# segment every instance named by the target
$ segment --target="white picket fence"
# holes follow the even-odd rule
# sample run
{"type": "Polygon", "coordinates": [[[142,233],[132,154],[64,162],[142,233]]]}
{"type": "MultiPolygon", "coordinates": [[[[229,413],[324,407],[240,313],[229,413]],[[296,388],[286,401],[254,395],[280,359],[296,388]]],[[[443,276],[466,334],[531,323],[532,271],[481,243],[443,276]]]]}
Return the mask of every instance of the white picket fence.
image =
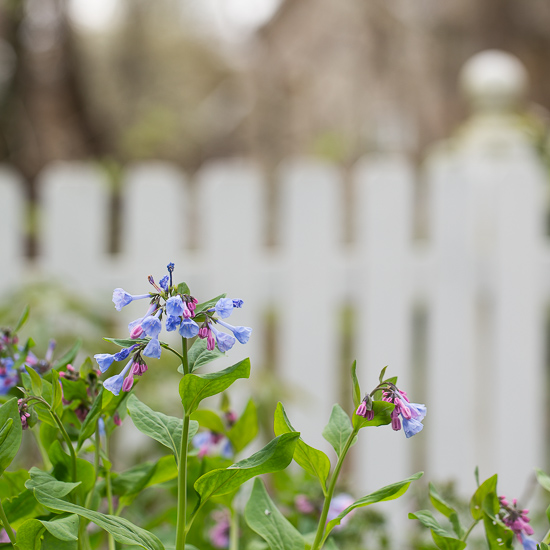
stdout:
{"type": "MultiPolygon", "coordinates": [[[[268,205],[264,173],[245,160],[223,160],[205,166],[192,181],[172,166],[151,162],[126,169],[123,192],[121,253],[107,254],[109,190],[102,174],[90,164],[55,164],[40,176],[39,256],[30,261],[21,255],[24,198],[18,176],[5,167],[0,173],[0,295],[8,296],[13,285],[31,279],[53,277],[109,307],[112,288],[120,286],[133,293],[147,292],[146,275],[163,276],[167,262],[175,261],[177,278],[186,280],[199,300],[223,291],[245,301],[245,308],[234,315],[235,322],[255,328],[249,344],[230,351],[231,362],[250,355],[253,366],[265,364],[265,312],[277,312],[277,371],[282,380],[299,388],[286,411],[307,442],[328,448],[320,434],[343,384],[340,365],[341,311],[348,306],[354,310],[354,353],[363,390],[372,388],[383,365],[396,375],[413,400],[426,402],[428,409],[424,431],[411,440],[387,427],[367,430],[354,452],[357,488],[371,490],[423,468],[431,480],[456,479],[463,494],[474,489],[473,469],[479,465],[482,477],[500,473],[500,490],[519,497],[534,467],[544,467],[545,413],[548,406],[543,351],[544,312],[548,296],[548,254],[544,237],[544,187],[547,183],[542,165],[508,108],[516,98],[518,78],[512,62],[495,72],[480,70],[486,58],[470,66],[479,99],[488,99],[458,136],[430,152],[420,176],[402,154],[388,152],[366,157],[353,170],[353,237],[344,245],[344,179],[340,170],[313,159],[290,159],[278,171],[277,246],[265,246],[268,205]],[[426,178],[430,208],[430,239],[421,242],[413,239],[414,185],[416,177],[426,178]],[[427,365],[419,369],[412,360],[414,310],[424,308],[427,316],[427,365]],[[188,246],[192,222],[198,237],[195,249],[188,246]]],[[[121,336],[126,322],[142,313],[139,308],[121,314],[121,336]]]]}

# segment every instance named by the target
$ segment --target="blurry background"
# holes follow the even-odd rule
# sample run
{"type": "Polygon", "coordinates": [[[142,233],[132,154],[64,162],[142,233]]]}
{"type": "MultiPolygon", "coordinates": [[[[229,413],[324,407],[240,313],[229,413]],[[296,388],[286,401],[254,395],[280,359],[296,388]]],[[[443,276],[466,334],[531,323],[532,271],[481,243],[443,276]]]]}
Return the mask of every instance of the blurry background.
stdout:
{"type": "MultiPolygon", "coordinates": [[[[2,323],[15,319],[25,303],[31,303],[32,335],[43,349],[53,334],[65,345],[83,334],[87,354],[109,350],[101,336],[124,336],[126,322],[143,314],[139,306],[115,316],[109,293],[118,285],[133,293],[147,292],[146,275],[162,276],[167,261],[175,261],[177,280],[186,280],[200,301],[223,292],[246,301],[235,322],[255,328],[250,345],[230,353],[232,362],[250,354],[254,364],[253,391],[264,411],[262,421],[268,431],[276,401],[283,400],[306,440],[323,446],[320,432],[336,399],[350,411],[348,372],[356,357],[364,391],[374,386],[381,367],[399,376],[412,399],[429,405],[425,431],[409,442],[400,434],[372,431],[356,449],[349,477],[367,491],[423,468],[431,479],[458,480],[464,494],[474,488],[473,469],[479,464],[483,479],[499,471],[501,486],[521,496],[535,468],[547,466],[548,412],[545,339],[550,257],[546,251],[548,129],[550,101],[550,5],[543,0],[447,0],[156,0],[3,0],[0,10],[0,199],[2,323]],[[518,57],[488,55],[469,65],[459,84],[462,66],[475,54],[495,47],[518,57]],[[393,459],[376,462],[373,449],[381,449],[393,459]]],[[[177,408],[177,396],[166,396],[166,372],[150,370],[139,390],[146,399],[177,408]]]]}

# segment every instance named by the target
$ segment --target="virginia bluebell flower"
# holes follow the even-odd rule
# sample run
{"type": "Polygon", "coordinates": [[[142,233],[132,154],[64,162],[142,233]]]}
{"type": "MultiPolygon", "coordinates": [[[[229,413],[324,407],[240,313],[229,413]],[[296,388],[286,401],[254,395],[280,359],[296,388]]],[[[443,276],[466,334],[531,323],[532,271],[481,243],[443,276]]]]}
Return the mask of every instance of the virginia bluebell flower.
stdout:
{"type": "Polygon", "coordinates": [[[230,459],[233,455],[233,450],[230,441],[226,437],[221,434],[209,431],[202,431],[195,435],[192,441],[193,446],[198,449],[197,457],[202,458],[205,456],[221,456],[230,459]]]}
{"type": "Polygon", "coordinates": [[[166,329],[168,332],[175,331],[182,321],[180,317],[173,316],[169,315],[166,320],[166,329]]]}
{"type": "Polygon", "coordinates": [[[236,327],[225,322],[220,319],[216,320],[219,324],[232,331],[236,339],[242,344],[246,344],[250,337],[252,330],[251,328],[242,326],[238,326],[236,327]]]}
{"type": "Polygon", "coordinates": [[[216,314],[223,319],[224,319],[230,316],[232,312],[234,307],[233,300],[226,298],[221,298],[216,304],[214,308],[216,314]]]}
{"type": "Polygon", "coordinates": [[[132,358],[120,373],[109,378],[104,381],[103,384],[104,388],[110,391],[115,395],[118,396],[123,386],[126,373],[129,371],[134,360],[132,358]]]}
{"type": "Polygon", "coordinates": [[[167,315],[172,316],[178,317],[183,315],[184,309],[184,304],[181,296],[177,295],[169,298],[166,302],[166,311],[167,315]]]}
{"type": "Polygon", "coordinates": [[[220,510],[212,512],[212,516],[215,521],[215,525],[209,530],[209,538],[213,547],[219,549],[229,548],[230,540],[230,514],[227,509],[222,511],[220,510]]]}
{"type": "Polygon", "coordinates": [[[233,300],[233,307],[236,308],[242,308],[243,303],[244,303],[242,299],[236,299],[238,300],[233,300]]]}
{"type": "Polygon", "coordinates": [[[142,321],[141,326],[144,332],[149,336],[153,338],[157,338],[161,331],[162,327],[161,320],[160,322],[159,317],[161,312],[160,308],[155,315],[151,315],[147,317],[142,321]]]}
{"type": "Polygon", "coordinates": [[[163,277],[162,277],[159,282],[159,286],[165,291],[167,291],[169,287],[169,276],[167,275],[163,277]]]}
{"type": "Polygon", "coordinates": [[[132,295],[125,291],[121,288],[116,288],[113,292],[112,300],[115,305],[116,310],[119,311],[124,307],[129,304],[133,301],[151,297],[150,294],[132,295]]]}
{"type": "Polygon", "coordinates": [[[159,342],[158,337],[153,337],[147,344],[145,348],[142,353],[144,356],[153,358],[160,359],[161,353],[161,347],[159,342]]]}
{"type": "Polygon", "coordinates": [[[535,540],[528,537],[521,533],[520,538],[521,542],[523,546],[524,550],[537,550],[539,544],[535,540]]]}
{"type": "Polygon", "coordinates": [[[517,503],[517,499],[513,499],[511,506],[505,496],[500,496],[499,499],[500,508],[499,515],[505,525],[510,528],[521,542],[525,549],[531,550],[532,549],[536,550],[537,544],[534,540],[527,538],[535,533],[529,524],[530,520],[528,516],[529,510],[527,509],[520,509],[517,503]]]}
{"type": "Polygon", "coordinates": [[[216,329],[213,324],[210,328],[214,334],[220,351],[223,352],[229,351],[233,346],[235,342],[235,338],[226,333],[220,331],[216,329]]]}
{"type": "MultiPolygon", "coordinates": [[[[353,504],[355,500],[351,495],[344,493],[338,495],[332,499],[327,516],[327,522],[331,521],[334,519],[347,508],[353,504]]],[[[349,521],[353,515],[355,511],[352,511],[344,517],[341,521],[339,525],[335,526],[334,531],[339,530],[343,528],[349,521]]]]}
{"type": "Polygon", "coordinates": [[[363,399],[357,409],[356,414],[365,418],[369,421],[374,420],[374,411],[372,407],[372,398],[368,393],[363,399]]]}
{"type": "Polygon", "coordinates": [[[191,319],[183,319],[179,329],[179,333],[182,337],[187,338],[192,338],[198,335],[199,331],[199,327],[197,323],[191,319]]]}

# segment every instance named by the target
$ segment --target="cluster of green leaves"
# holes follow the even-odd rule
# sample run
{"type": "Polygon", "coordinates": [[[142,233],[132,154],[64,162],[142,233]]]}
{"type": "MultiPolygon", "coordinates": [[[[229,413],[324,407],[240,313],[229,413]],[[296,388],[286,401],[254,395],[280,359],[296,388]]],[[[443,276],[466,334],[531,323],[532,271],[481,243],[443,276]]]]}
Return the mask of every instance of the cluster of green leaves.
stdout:
{"type": "MultiPolygon", "coordinates": [[[[497,492],[497,484],[498,478],[496,474],[479,484],[478,473],[476,468],[476,478],[478,486],[469,503],[469,516],[467,526],[464,524],[465,520],[460,518],[457,509],[443,499],[432,483],[429,484],[429,498],[434,508],[448,520],[448,526],[443,526],[429,510],[422,510],[409,514],[409,518],[418,520],[425,527],[430,529],[434,543],[440,550],[463,550],[467,545],[467,540],[477,523],[483,524],[486,541],[490,550],[512,549],[515,536],[513,531],[503,523],[501,516],[501,507],[497,492]]],[[[550,492],[550,478],[543,472],[537,469],[537,478],[542,487],[550,492]]],[[[540,550],[548,550],[548,534],[544,541],[537,545],[540,550]]],[[[550,521],[550,506],[546,512],[550,521]]]]}

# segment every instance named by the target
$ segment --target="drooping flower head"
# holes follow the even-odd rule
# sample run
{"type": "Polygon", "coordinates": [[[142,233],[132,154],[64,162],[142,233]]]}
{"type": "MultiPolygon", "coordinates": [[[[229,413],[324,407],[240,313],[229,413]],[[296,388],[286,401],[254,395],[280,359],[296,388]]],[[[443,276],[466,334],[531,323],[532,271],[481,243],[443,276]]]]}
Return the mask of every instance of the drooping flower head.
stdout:
{"type": "Polygon", "coordinates": [[[499,497],[500,508],[499,515],[505,525],[511,529],[525,548],[530,548],[530,544],[534,543],[533,549],[534,547],[536,550],[536,543],[531,539],[526,538],[534,533],[532,528],[529,524],[530,520],[528,516],[529,510],[527,509],[520,509],[518,506],[517,499],[514,498],[511,505],[504,495],[499,497]]]}
{"type": "Polygon", "coordinates": [[[173,284],[174,263],[168,263],[168,273],[157,284],[152,276],[147,277],[154,290],[148,294],[132,295],[120,288],[114,289],[113,300],[118,311],[133,301],[148,298],[150,303],[144,316],[132,321],[128,326],[130,337],[136,344],[126,348],[115,354],[96,354],[95,358],[102,374],[115,362],[123,360],[132,355],[131,362],[145,367],[139,375],[137,367],[126,368],[118,375],[113,376],[104,382],[104,387],[116,394],[122,391],[127,391],[133,386],[133,377],[143,374],[147,368],[141,357],[160,358],[164,344],[159,339],[164,325],[168,332],[178,331],[183,338],[189,339],[197,336],[207,340],[207,350],[214,350],[217,344],[220,351],[225,352],[232,348],[236,340],[243,344],[248,342],[252,329],[247,327],[230,325],[221,320],[230,316],[234,309],[242,307],[243,301],[239,299],[219,298],[216,303],[210,302],[202,308],[197,308],[198,302],[189,292],[188,286],[183,283],[177,285],[173,284]],[[217,329],[217,324],[228,329],[232,335],[217,329]]]}

